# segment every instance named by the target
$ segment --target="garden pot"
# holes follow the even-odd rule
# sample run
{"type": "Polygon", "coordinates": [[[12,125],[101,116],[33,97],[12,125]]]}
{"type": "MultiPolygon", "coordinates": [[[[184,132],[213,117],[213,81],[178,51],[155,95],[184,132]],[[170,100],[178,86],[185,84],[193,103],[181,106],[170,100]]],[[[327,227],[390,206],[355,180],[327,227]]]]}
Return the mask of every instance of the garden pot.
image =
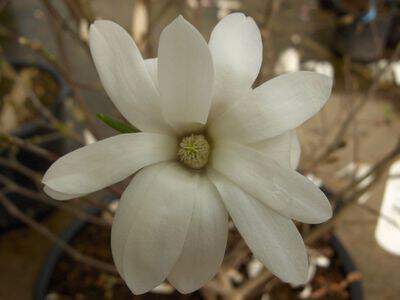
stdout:
{"type": "MultiPolygon", "coordinates": [[[[69,95],[69,88],[61,77],[56,71],[49,67],[41,64],[22,62],[11,63],[17,71],[26,68],[35,68],[42,72],[49,74],[58,87],[57,93],[48,108],[57,118],[63,120],[63,113],[64,99],[69,95]]],[[[8,196],[12,202],[18,206],[23,212],[36,219],[40,219],[49,213],[52,209],[50,206],[14,193],[9,193],[8,196]]],[[[24,123],[11,132],[12,135],[23,139],[49,134],[55,132],[45,126],[46,120],[35,115],[32,121],[24,123]]],[[[40,173],[44,173],[51,164],[51,162],[28,151],[20,149],[16,155],[17,160],[23,165],[28,167],[40,173]]],[[[33,181],[17,172],[1,167],[0,172],[13,181],[22,186],[33,190],[37,190],[33,181]]],[[[0,205],[0,233],[23,225],[20,221],[9,215],[5,208],[0,205]]],[[[62,138],[57,138],[38,144],[42,147],[57,154],[63,154],[65,150],[65,140],[62,138]]],[[[7,159],[13,154],[6,149],[0,150],[0,156],[7,159]]]]}

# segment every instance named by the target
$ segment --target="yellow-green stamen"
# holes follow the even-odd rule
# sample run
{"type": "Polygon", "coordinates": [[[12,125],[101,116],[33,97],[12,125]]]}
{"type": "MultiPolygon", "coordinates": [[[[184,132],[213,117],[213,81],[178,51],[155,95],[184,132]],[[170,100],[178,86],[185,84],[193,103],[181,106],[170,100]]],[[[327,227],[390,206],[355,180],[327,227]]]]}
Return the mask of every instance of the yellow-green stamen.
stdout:
{"type": "Polygon", "coordinates": [[[210,152],[210,145],[202,134],[191,134],[191,135],[184,137],[181,141],[179,145],[178,157],[181,162],[190,167],[194,169],[200,169],[206,165],[208,161],[210,152]]]}

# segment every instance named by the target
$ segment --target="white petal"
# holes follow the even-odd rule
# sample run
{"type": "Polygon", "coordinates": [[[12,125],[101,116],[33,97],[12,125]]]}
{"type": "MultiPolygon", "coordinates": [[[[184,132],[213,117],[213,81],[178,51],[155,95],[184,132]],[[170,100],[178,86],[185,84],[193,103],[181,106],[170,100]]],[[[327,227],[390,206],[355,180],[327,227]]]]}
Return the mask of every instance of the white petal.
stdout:
{"type": "Polygon", "coordinates": [[[220,174],[211,170],[209,176],[217,188],[232,219],[238,229],[255,256],[273,273],[285,282],[289,282],[295,284],[302,284],[307,281],[308,269],[308,259],[304,243],[301,236],[293,223],[290,219],[284,217],[263,205],[220,174]]]}
{"type": "Polygon", "coordinates": [[[228,218],[227,213],[218,192],[208,178],[204,176],[200,180],[197,191],[194,195],[195,200],[192,218],[182,252],[177,262],[168,277],[168,281],[178,290],[182,293],[190,293],[200,288],[216,274],[223,259],[228,235],[228,218]]]}
{"type": "Polygon", "coordinates": [[[290,167],[291,149],[291,135],[288,131],[286,133],[254,143],[247,145],[253,148],[279,163],[281,165],[285,167],[290,167]]]}
{"type": "Polygon", "coordinates": [[[158,65],[158,59],[156,58],[152,58],[150,59],[146,59],[145,61],[145,65],[148,72],[156,88],[158,89],[158,68],[157,63],[158,65]]]}
{"type": "Polygon", "coordinates": [[[332,85],[332,79],[324,75],[312,72],[303,71],[282,75],[268,81],[254,90],[250,98],[242,100],[236,104],[214,121],[210,126],[209,133],[216,139],[228,139],[237,141],[243,143],[251,143],[255,142],[279,135],[289,130],[294,129],[317,113],[324,105],[330,96],[332,85]]]}
{"type": "Polygon", "coordinates": [[[308,179],[290,168],[285,168],[266,156],[257,151],[250,148],[231,143],[216,144],[212,156],[212,167],[229,178],[249,194],[262,202],[274,210],[290,218],[298,220],[305,223],[320,223],[325,221],[332,216],[332,211],[329,202],[323,192],[308,179]]]}
{"type": "Polygon", "coordinates": [[[211,55],[207,44],[199,32],[188,22],[183,17],[179,16],[161,32],[158,54],[158,77],[164,117],[180,132],[185,131],[188,125],[190,128],[194,124],[205,124],[207,119],[211,103],[211,98],[214,80],[214,70],[211,55]]]}
{"type": "Polygon", "coordinates": [[[299,141],[296,132],[292,130],[272,138],[271,138],[258,142],[248,145],[253,148],[276,161],[281,165],[285,167],[291,167],[292,169],[296,169],[299,163],[301,150],[299,141]]]}
{"type": "Polygon", "coordinates": [[[126,119],[142,131],[160,133],[172,134],[173,130],[170,127],[163,119],[159,103],[159,94],[146,68],[142,57],[136,45],[128,33],[120,26],[110,21],[96,21],[90,28],[90,47],[93,58],[101,80],[106,91],[113,102],[126,119]]]}
{"type": "Polygon", "coordinates": [[[242,98],[250,92],[250,89],[260,70],[262,59],[262,43],[260,31],[252,18],[248,17],[241,13],[234,13],[225,17],[219,22],[211,33],[209,45],[213,59],[215,71],[215,81],[214,94],[212,106],[210,113],[210,119],[214,118],[224,111],[231,105],[242,98]]]}
{"type": "Polygon", "coordinates": [[[292,137],[291,150],[291,168],[295,170],[298,166],[300,161],[301,153],[301,145],[298,137],[295,131],[293,130],[291,133],[292,137]]]}
{"type": "Polygon", "coordinates": [[[172,159],[176,157],[177,149],[177,143],[176,139],[166,135],[147,133],[137,133],[133,134],[121,134],[86,146],[78,149],[60,158],[48,169],[43,178],[42,182],[51,189],[60,193],[67,194],[87,194],[96,191],[120,181],[136,172],[139,169],[151,164],[172,159]]]}
{"type": "Polygon", "coordinates": [[[112,230],[112,252],[117,267],[130,289],[136,294],[144,293],[154,288],[163,282],[175,264],[179,257],[184,244],[193,211],[194,197],[197,191],[199,175],[186,169],[177,163],[163,163],[145,168],[136,175],[124,193],[117,211],[112,230]]]}
{"type": "Polygon", "coordinates": [[[50,197],[56,200],[68,200],[79,197],[84,195],[86,194],[67,194],[58,192],[45,185],[43,188],[43,191],[50,197]]]}

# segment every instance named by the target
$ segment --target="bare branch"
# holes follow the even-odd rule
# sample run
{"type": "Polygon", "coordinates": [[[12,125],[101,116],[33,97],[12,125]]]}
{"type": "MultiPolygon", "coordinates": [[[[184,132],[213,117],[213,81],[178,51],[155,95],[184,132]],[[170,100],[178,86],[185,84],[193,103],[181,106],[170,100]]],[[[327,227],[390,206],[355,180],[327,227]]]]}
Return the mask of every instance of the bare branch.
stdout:
{"type": "Polygon", "coordinates": [[[28,38],[17,35],[0,24],[0,36],[8,38],[15,41],[20,45],[32,50],[33,51],[44,59],[56,69],[62,76],[69,85],[72,91],[74,98],[78,103],[80,108],[82,111],[84,116],[84,120],[91,130],[94,135],[98,138],[99,134],[97,133],[96,122],[94,116],[90,112],[89,108],[80,92],[79,88],[75,85],[75,81],[72,79],[73,77],[58,61],[56,57],[45,48],[40,42],[36,41],[32,41],[28,38]]]}
{"type": "Polygon", "coordinates": [[[82,39],[78,32],[71,27],[67,21],[52,4],[49,0],[42,0],[50,15],[54,22],[62,29],[69,33],[70,33],[71,37],[84,49],[88,56],[89,54],[90,56],[90,51],[87,42],[82,39]]]}
{"type": "Polygon", "coordinates": [[[12,135],[4,133],[0,133],[0,144],[5,143],[17,146],[23,149],[33,153],[50,161],[56,161],[58,157],[59,156],[47,150],[28,141],[12,135]]]}
{"type": "MultiPolygon", "coordinates": [[[[400,155],[400,138],[398,143],[390,153],[376,163],[367,174],[360,178],[349,186],[350,190],[348,192],[335,195],[332,197],[342,204],[340,210],[328,221],[315,227],[304,238],[306,244],[311,245],[318,241],[322,237],[331,231],[334,226],[356,202],[366,191],[371,189],[378,181],[382,175],[384,170],[387,169],[391,162],[400,155]],[[363,188],[354,188],[364,179],[371,175],[375,175],[375,179],[363,188]],[[349,196],[344,197],[345,193],[349,196]]],[[[258,291],[260,291],[261,286],[274,277],[268,270],[264,269],[258,276],[248,281],[238,289],[234,289],[227,299],[232,299],[237,300],[242,299],[246,299],[258,291]]]]}
{"type": "Polygon", "coordinates": [[[83,254],[62,240],[56,235],[47,228],[33,219],[28,216],[18,209],[4,194],[0,193],[0,201],[9,213],[16,218],[35,230],[42,235],[58,245],[71,257],[78,262],[84,263],[90,266],[103,271],[114,274],[118,274],[118,273],[114,266],[89,256],[83,254]]]}
{"type": "Polygon", "coordinates": [[[354,105],[350,112],[346,117],[332,141],[326,148],[312,163],[309,169],[312,171],[319,164],[330,156],[333,152],[339,148],[350,125],[355,117],[363,108],[374,96],[379,86],[380,81],[382,77],[387,71],[390,66],[390,63],[397,59],[400,53],[400,44],[398,44],[393,54],[388,65],[383,69],[376,75],[374,80],[369,88],[365,97],[361,98],[356,105],[354,105]]]}
{"type": "Polygon", "coordinates": [[[11,192],[16,193],[28,198],[41,202],[72,214],[78,218],[84,221],[97,225],[110,227],[111,223],[101,218],[88,214],[82,210],[76,208],[72,205],[50,199],[49,197],[43,194],[29,189],[19,185],[5,176],[0,173],[0,182],[4,185],[7,192],[11,192]]]}

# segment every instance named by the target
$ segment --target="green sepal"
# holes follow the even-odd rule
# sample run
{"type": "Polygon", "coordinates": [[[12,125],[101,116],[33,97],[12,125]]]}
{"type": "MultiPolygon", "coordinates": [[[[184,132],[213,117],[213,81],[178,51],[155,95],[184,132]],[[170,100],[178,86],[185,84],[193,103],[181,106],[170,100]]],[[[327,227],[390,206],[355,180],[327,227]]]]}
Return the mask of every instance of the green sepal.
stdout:
{"type": "Polygon", "coordinates": [[[96,117],[110,127],[121,133],[133,133],[140,132],[140,130],[129,124],[126,124],[118,120],[112,118],[103,114],[97,114],[96,117]]]}

